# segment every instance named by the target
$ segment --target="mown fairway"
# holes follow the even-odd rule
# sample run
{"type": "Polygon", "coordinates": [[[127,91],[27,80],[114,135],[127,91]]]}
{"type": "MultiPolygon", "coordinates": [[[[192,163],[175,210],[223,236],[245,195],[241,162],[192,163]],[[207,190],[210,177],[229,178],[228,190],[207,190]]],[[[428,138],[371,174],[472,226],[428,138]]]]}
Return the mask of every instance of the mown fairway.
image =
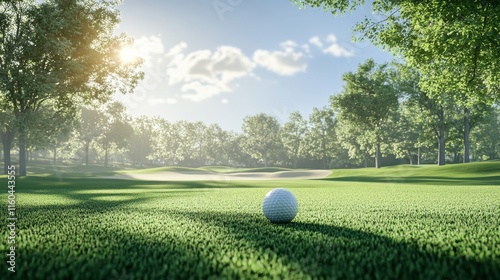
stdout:
{"type": "MultiPolygon", "coordinates": [[[[90,177],[40,175],[17,179],[17,245],[16,273],[7,275],[6,264],[0,275],[13,276],[17,279],[97,279],[270,278],[300,279],[319,278],[361,279],[365,278],[420,279],[500,279],[500,188],[492,183],[500,182],[499,167],[481,173],[477,164],[471,164],[469,175],[440,172],[437,167],[427,167],[424,174],[411,167],[392,167],[379,170],[334,171],[332,177],[324,180],[280,181],[146,182],[123,180],[97,179],[90,177]],[[282,225],[270,224],[261,213],[260,204],[266,192],[277,187],[285,187],[293,191],[299,202],[299,212],[293,223],[282,225]]],[[[1,235],[7,240],[7,227],[1,226],[1,235]]],[[[7,251],[6,241],[0,244],[3,253],[7,251]]],[[[500,167],[499,162],[493,162],[493,166],[500,167]]]]}

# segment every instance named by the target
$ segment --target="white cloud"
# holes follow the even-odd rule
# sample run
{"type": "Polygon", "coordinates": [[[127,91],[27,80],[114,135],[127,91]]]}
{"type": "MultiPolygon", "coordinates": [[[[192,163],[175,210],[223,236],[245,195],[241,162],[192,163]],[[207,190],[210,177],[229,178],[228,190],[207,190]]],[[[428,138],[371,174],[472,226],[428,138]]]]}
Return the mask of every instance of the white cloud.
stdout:
{"type": "Polygon", "coordinates": [[[183,50],[187,48],[187,43],[183,42],[181,42],[174,46],[175,47],[170,48],[166,55],[168,57],[174,56],[179,54],[182,53],[183,50]]]}
{"type": "Polygon", "coordinates": [[[285,50],[285,52],[293,52],[296,47],[297,47],[297,43],[291,40],[287,40],[287,41],[280,43],[280,47],[284,49],[282,50],[285,50]]]}
{"type": "Polygon", "coordinates": [[[333,34],[329,34],[326,39],[327,42],[331,43],[335,43],[337,40],[336,36],[333,34]]]}
{"type": "Polygon", "coordinates": [[[309,42],[314,45],[321,49],[324,53],[329,54],[335,57],[350,57],[354,56],[354,51],[345,48],[338,44],[336,36],[333,34],[329,34],[326,39],[327,44],[328,43],[326,47],[324,45],[319,38],[320,37],[315,36],[311,38],[310,38],[309,42]]]}
{"type": "Polygon", "coordinates": [[[144,36],[134,41],[134,48],[138,56],[144,59],[146,63],[150,62],[153,55],[158,55],[164,53],[164,47],[160,37],[158,36],[152,35],[148,37],[144,36]]]}
{"type": "Polygon", "coordinates": [[[224,104],[228,104],[229,102],[229,100],[225,98],[220,101],[224,104]]]}
{"type": "Polygon", "coordinates": [[[300,51],[296,51],[297,44],[292,41],[286,41],[280,44],[282,51],[273,51],[263,50],[259,49],[254,52],[253,59],[256,64],[278,74],[288,76],[293,75],[299,72],[303,72],[307,69],[307,64],[304,58],[304,54],[300,51]]]}
{"type": "Polygon", "coordinates": [[[320,39],[318,38],[320,37],[315,36],[311,38],[310,38],[309,42],[314,45],[315,45],[321,49],[323,49],[323,44],[322,44],[320,39]]]}
{"type": "Polygon", "coordinates": [[[199,50],[186,54],[182,53],[188,44],[182,43],[173,47],[169,52],[171,60],[167,70],[170,85],[181,84],[182,97],[197,102],[201,101],[224,92],[230,92],[234,90],[236,86],[233,82],[240,78],[250,75],[255,65],[239,48],[228,46],[220,46],[213,52],[209,50],[199,50]]]}
{"type": "Polygon", "coordinates": [[[301,47],[305,52],[306,53],[310,54],[308,53],[310,53],[310,48],[308,44],[305,44],[301,45],[301,47]]]}
{"type": "Polygon", "coordinates": [[[165,101],[165,103],[170,104],[175,104],[177,103],[177,99],[175,98],[166,98],[165,101]]]}
{"type": "Polygon", "coordinates": [[[165,103],[165,99],[163,98],[149,98],[148,101],[149,105],[159,105],[165,103]]]}

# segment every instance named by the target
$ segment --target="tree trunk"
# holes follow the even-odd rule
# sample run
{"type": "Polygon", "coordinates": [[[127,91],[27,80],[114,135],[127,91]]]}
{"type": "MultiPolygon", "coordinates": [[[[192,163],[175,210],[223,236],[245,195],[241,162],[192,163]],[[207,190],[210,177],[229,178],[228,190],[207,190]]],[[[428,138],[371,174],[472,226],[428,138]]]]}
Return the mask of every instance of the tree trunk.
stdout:
{"type": "Polygon", "coordinates": [[[105,153],[104,162],[104,167],[108,167],[108,145],[107,142],[104,146],[105,153]]]}
{"type": "Polygon", "coordinates": [[[23,132],[20,132],[19,135],[19,175],[22,176],[26,176],[26,163],[27,159],[26,144],[26,140],[25,136],[23,132]]]}
{"type": "Polygon", "coordinates": [[[89,164],[89,146],[90,142],[88,141],[86,141],[85,144],[85,165],[88,166],[89,164]]]}
{"type": "Polygon", "coordinates": [[[367,168],[368,166],[368,157],[366,153],[364,153],[364,167],[367,168]]]}
{"type": "Polygon", "coordinates": [[[54,146],[53,151],[53,162],[54,166],[56,164],[57,154],[57,146],[54,146]]]}
{"type": "Polygon", "coordinates": [[[419,147],[417,151],[417,165],[420,165],[421,157],[421,148],[419,147]]]}
{"type": "Polygon", "coordinates": [[[326,169],[326,159],[327,161],[326,156],[327,158],[326,153],[327,155],[326,146],[326,135],[323,135],[322,144],[322,150],[323,156],[322,154],[323,159],[322,157],[323,165],[323,169],[326,169]]]}
{"type": "Polygon", "coordinates": [[[464,110],[464,154],[463,163],[469,163],[470,161],[470,143],[469,139],[470,133],[470,118],[469,113],[470,115],[470,111],[467,107],[464,110]]]}
{"type": "Polygon", "coordinates": [[[376,168],[380,168],[381,166],[381,156],[380,147],[380,143],[381,142],[377,141],[376,148],[375,165],[376,168]]]}
{"type": "Polygon", "coordinates": [[[442,109],[438,110],[439,124],[439,131],[438,136],[439,140],[438,157],[438,165],[440,166],[445,165],[445,137],[444,116],[444,111],[445,110],[442,109]]]}
{"type": "Polygon", "coordinates": [[[8,174],[9,169],[8,168],[11,164],[11,151],[12,143],[14,139],[14,131],[7,129],[6,133],[2,132],[1,131],[0,135],[2,139],[3,146],[4,164],[4,174],[8,174]]]}

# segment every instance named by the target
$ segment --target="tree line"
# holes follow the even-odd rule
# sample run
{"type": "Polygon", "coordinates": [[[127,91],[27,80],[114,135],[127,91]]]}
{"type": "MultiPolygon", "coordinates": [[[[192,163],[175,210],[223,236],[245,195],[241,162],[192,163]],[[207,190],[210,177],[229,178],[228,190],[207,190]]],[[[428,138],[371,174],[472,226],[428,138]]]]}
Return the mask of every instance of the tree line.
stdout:
{"type": "MultiPolygon", "coordinates": [[[[260,165],[341,167],[374,165],[380,167],[391,159],[403,158],[412,163],[444,163],[498,158],[498,103],[500,95],[500,38],[500,2],[491,0],[436,1],[392,0],[372,1],[372,10],[379,17],[358,22],[355,28],[355,39],[368,40],[395,55],[401,63],[377,65],[372,59],[360,65],[356,72],[343,74],[344,87],[341,92],[332,94],[329,104],[306,117],[294,112],[286,123],[281,124],[272,116],[261,114],[244,118],[241,133],[225,131],[216,125],[207,125],[200,122],[171,122],[157,118],[129,119],[122,105],[109,101],[113,92],[131,93],[143,76],[140,70],[141,58],[125,63],[120,60],[119,51],[134,42],[130,37],[113,32],[121,19],[114,0],[47,0],[42,2],[30,0],[0,1],[0,134],[5,173],[11,163],[11,150],[18,150],[19,175],[26,175],[26,160],[40,152],[51,155],[54,161],[73,158],[87,163],[99,161],[108,166],[110,159],[137,164],[222,164],[251,166],[260,165]]],[[[291,0],[300,6],[320,7],[335,14],[350,12],[363,5],[366,1],[330,0],[291,0]]]]}
{"type": "MultiPolygon", "coordinates": [[[[358,66],[357,71],[343,74],[343,91],[331,95],[330,102],[322,108],[314,108],[309,116],[303,116],[298,112],[291,113],[283,124],[276,117],[263,113],[243,118],[241,132],[226,131],[217,124],[182,121],[171,122],[161,117],[130,117],[121,103],[111,102],[100,108],[82,107],[74,118],[67,118],[64,123],[56,119],[53,125],[58,127],[58,133],[46,133],[41,123],[37,126],[40,130],[30,130],[26,140],[29,153],[52,158],[53,163],[70,159],[85,164],[130,164],[136,166],[180,165],[187,166],[221,165],[232,166],[272,166],[312,168],[380,167],[384,165],[402,163],[416,164],[429,163],[464,162],[499,158],[500,152],[500,110],[498,105],[478,101],[474,103],[462,103],[451,97],[432,98],[420,86],[420,73],[402,63],[378,64],[370,59],[358,66]]],[[[52,126],[46,117],[40,116],[45,126],[52,126]]]]}

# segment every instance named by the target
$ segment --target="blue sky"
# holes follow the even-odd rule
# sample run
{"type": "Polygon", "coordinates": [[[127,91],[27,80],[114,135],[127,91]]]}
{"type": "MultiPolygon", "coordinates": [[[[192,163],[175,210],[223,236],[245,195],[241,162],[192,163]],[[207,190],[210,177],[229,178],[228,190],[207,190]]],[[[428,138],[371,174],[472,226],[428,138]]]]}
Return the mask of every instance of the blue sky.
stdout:
{"type": "Polygon", "coordinates": [[[217,123],[224,129],[240,131],[243,117],[263,112],[276,116],[280,122],[286,121],[289,113],[298,111],[307,118],[313,108],[327,106],[329,96],[340,91],[342,87],[341,77],[343,73],[356,70],[358,64],[372,57],[378,62],[390,61],[393,56],[366,42],[352,43],[353,28],[356,22],[362,20],[365,16],[372,17],[369,5],[354,13],[337,17],[320,9],[306,8],[301,10],[289,0],[146,0],[140,1],[126,0],[120,6],[122,22],[117,31],[126,33],[137,41],[135,49],[124,51],[124,57],[138,55],[146,59],[143,67],[146,77],[131,95],[117,96],[118,100],[124,102],[132,116],[160,116],[172,122],[179,120],[202,121],[208,124],[217,123]]]}

